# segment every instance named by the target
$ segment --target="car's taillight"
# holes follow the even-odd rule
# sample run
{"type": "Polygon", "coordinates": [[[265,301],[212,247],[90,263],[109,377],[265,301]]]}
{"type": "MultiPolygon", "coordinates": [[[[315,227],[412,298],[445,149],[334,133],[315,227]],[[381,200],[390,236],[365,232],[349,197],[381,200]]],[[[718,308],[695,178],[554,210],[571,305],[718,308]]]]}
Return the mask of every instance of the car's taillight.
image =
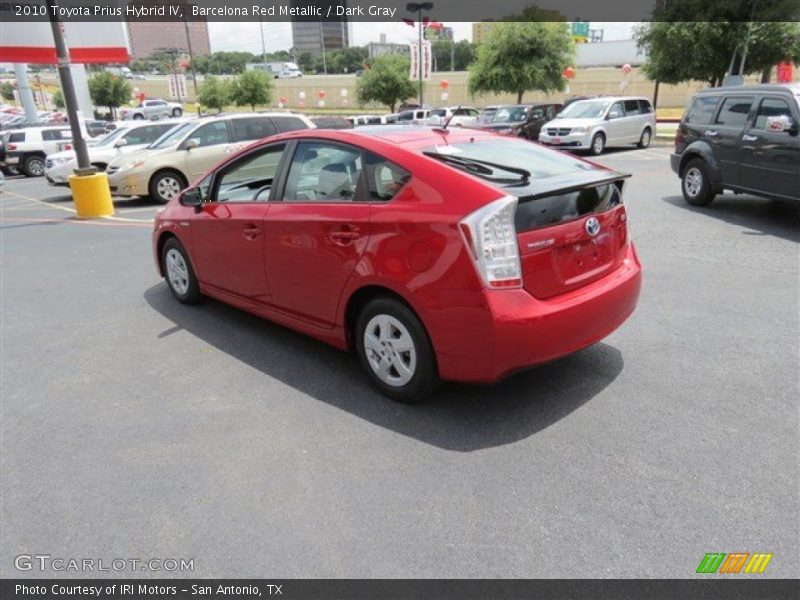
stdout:
{"type": "Polygon", "coordinates": [[[685,141],[685,137],[682,131],[678,128],[675,133],[674,142],[676,149],[683,145],[685,141]]]}
{"type": "Polygon", "coordinates": [[[7,150],[11,151],[16,150],[17,146],[16,144],[10,144],[7,146],[7,150]]]}
{"type": "Polygon", "coordinates": [[[63,146],[63,150],[65,151],[74,149],[72,145],[68,143],[63,146]]]}
{"type": "Polygon", "coordinates": [[[505,196],[482,207],[464,218],[459,224],[466,243],[476,264],[477,269],[487,287],[494,289],[520,288],[522,284],[521,265],[515,225],[515,215],[518,199],[512,196],[505,196]]]}

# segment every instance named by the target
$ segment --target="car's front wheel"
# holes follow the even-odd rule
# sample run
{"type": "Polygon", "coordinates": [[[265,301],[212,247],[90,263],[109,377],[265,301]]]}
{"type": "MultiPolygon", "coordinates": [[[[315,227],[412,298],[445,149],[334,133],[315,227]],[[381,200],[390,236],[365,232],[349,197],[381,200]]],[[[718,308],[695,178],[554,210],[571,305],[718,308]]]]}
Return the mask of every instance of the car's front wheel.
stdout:
{"type": "Polygon", "coordinates": [[[604,134],[600,133],[596,133],[593,137],[591,143],[590,150],[592,154],[596,156],[602,154],[605,148],[606,140],[604,134]]]}
{"type": "Polygon", "coordinates": [[[144,120],[144,115],[140,113],[137,113],[133,115],[133,119],[136,120],[144,120]]]}
{"type": "Polygon", "coordinates": [[[355,340],[356,350],[363,367],[371,380],[383,393],[394,400],[410,403],[421,401],[428,396],[437,388],[439,381],[434,351],[424,327],[416,315],[401,301],[388,297],[380,297],[369,302],[360,313],[356,323],[355,340]]]}
{"type": "Polygon", "coordinates": [[[160,172],[153,176],[150,182],[148,191],[151,199],[159,202],[165,204],[175,197],[179,195],[185,186],[183,178],[179,173],[170,170],[166,170],[160,172]]]}
{"type": "Polygon", "coordinates": [[[177,118],[181,117],[183,113],[183,109],[177,107],[172,110],[172,117],[177,118]]]}
{"type": "Polygon", "coordinates": [[[162,249],[162,268],[167,285],[174,296],[181,302],[187,304],[195,304],[203,298],[199,289],[199,285],[189,257],[179,240],[173,237],[166,241],[162,249]]]}
{"type": "Polygon", "coordinates": [[[703,159],[695,158],[688,162],[683,172],[681,180],[682,194],[687,203],[694,206],[706,206],[710,204],[716,195],[716,192],[711,184],[709,176],[707,163],[703,159]]]}

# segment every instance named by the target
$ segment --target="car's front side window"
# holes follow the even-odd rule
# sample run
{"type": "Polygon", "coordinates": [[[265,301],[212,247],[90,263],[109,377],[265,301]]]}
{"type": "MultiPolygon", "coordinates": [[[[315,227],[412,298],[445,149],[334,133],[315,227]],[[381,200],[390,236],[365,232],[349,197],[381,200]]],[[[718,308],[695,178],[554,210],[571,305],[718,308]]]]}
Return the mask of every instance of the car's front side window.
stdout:
{"type": "Polygon", "coordinates": [[[356,148],[319,142],[300,142],[297,147],[289,171],[283,197],[284,201],[317,202],[348,202],[356,199],[360,181],[362,165],[361,152],[356,148]]]}
{"type": "Polygon", "coordinates": [[[214,199],[219,202],[264,202],[268,200],[283,153],[286,144],[279,144],[258,150],[236,160],[233,164],[229,165],[221,172],[214,199]]]}

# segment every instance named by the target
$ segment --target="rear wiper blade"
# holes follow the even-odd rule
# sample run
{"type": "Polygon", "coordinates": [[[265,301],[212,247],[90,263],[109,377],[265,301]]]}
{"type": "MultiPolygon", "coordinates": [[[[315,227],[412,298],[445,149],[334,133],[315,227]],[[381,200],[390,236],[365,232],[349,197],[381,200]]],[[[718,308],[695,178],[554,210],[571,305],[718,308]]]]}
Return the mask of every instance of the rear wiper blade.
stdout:
{"type": "Polygon", "coordinates": [[[422,153],[429,157],[463,167],[468,171],[490,180],[500,182],[516,182],[516,179],[496,177],[492,177],[493,169],[497,169],[517,174],[523,183],[530,180],[531,176],[530,172],[524,169],[471,158],[466,158],[452,155],[426,151],[422,153]]]}

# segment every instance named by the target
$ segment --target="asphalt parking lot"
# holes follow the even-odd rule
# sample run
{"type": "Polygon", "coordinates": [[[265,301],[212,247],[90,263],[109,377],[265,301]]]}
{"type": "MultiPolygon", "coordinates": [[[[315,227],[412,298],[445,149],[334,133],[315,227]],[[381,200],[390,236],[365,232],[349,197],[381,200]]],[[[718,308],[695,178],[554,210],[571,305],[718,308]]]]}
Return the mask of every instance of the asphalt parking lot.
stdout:
{"type": "Polygon", "coordinates": [[[69,196],[37,179],[7,178],[0,200],[2,291],[2,396],[0,577],[86,575],[15,570],[12,559],[22,553],[41,553],[68,558],[165,557],[194,559],[194,577],[692,577],[705,552],[772,552],[774,557],[763,577],[795,577],[800,571],[800,524],[798,323],[800,215],[797,207],[745,196],[726,195],[704,210],[686,206],[668,162],[668,147],[609,152],[598,161],[634,173],[625,192],[631,226],[644,267],[644,288],[637,312],[619,331],[590,349],[491,386],[446,385],[431,402],[415,406],[394,404],[372,390],[352,356],[213,301],[191,308],[175,302],[153,268],[150,246],[151,219],[157,207],[144,201],[119,201],[114,219],[76,221],[69,196]]]}

